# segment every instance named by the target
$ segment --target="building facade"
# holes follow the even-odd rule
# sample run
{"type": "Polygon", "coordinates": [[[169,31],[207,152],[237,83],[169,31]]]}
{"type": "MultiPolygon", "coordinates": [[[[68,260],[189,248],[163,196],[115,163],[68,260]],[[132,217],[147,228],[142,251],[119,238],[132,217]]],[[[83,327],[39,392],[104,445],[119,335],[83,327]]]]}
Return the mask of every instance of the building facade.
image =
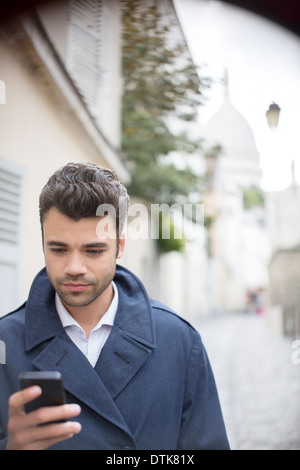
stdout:
{"type": "Polygon", "coordinates": [[[262,173],[260,168],[259,157],[253,133],[246,119],[235,109],[230,100],[225,79],[225,95],[223,104],[220,109],[211,119],[204,128],[203,135],[208,145],[212,146],[219,146],[220,150],[219,154],[215,159],[212,171],[212,179],[210,188],[205,196],[207,215],[211,217],[212,223],[209,232],[210,236],[209,281],[210,288],[209,293],[210,310],[215,313],[247,311],[249,304],[249,296],[265,293],[268,287],[269,238],[266,225],[266,215],[264,207],[255,204],[251,207],[245,207],[245,191],[260,191],[260,181],[262,173]]]}
{"type": "Polygon", "coordinates": [[[94,162],[113,169],[126,184],[130,177],[120,157],[121,33],[119,0],[107,0],[71,1],[64,0],[45,3],[30,13],[16,18],[0,27],[1,83],[5,85],[5,93],[0,104],[0,275],[1,283],[0,316],[16,307],[27,298],[29,287],[36,273],[44,266],[38,211],[38,200],[41,189],[49,177],[56,169],[69,162],[94,162]],[[80,78],[84,69],[89,69],[88,85],[80,78]]]}
{"type": "Polygon", "coordinates": [[[269,320],[274,329],[279,333],[295,338],[299,338],[300,334],[300,263],[300,229],[299,218],[300,196],[300,189],[295,180],[295,176],[293,171],[291,184],[286,190],[273,192],[268,192],[266,199],[267,205],[268,223],[271,239],[271,258],[269,266],[270,286],[270,293],[269,320]]]}
{"type": "MultiPolygon", "coordinates": [[[[0,317],[18,306],[27,298],[32,279],[44,265],[38,209],[39,194],[50,175],[58,168],[69,162],[93,162],[113,169],[125,184],[130,181],[130,175],[121,157],[121,99],[122,93],[121,0],[56,0],[42,3],[35,9],[0,26],[0,55],[1,59],[0,80],[0,278],[2,289],[0,299],[0,317]]],[[[199,290],[198,278],[202,263],[202,251],[198,262],[192,253],[160,255],[156,242],[150,236],[145,239],[128,239],[125,255],[120,263],[133,270],[142,280],[152,296],[161,299],[187,318],[203,312],[199,290]]],[[[165,0],[159,4],[163,15],[171,15],[174,21],[170,42],[179,37],[184,38],[171,0],[165,0]]],[[[150,223],[146,216],[144,223],[150,223]]]]}

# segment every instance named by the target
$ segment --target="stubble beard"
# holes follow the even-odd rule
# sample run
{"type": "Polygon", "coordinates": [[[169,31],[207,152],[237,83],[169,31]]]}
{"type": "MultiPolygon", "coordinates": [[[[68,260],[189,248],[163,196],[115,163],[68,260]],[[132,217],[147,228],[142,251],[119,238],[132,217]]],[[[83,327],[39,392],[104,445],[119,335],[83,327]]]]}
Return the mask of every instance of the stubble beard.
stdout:
{"type": "Polygon", "coordinates": [[[67,306],[72,307],[84,307],[89,305],[102,295],[102,294],[109,286],[113,280],[115,275],[115,268],[113,271],[107,274],[100,280],[91,279],[80,276],[71,276],[59,277],[54,279],[47,273],[50,281],[53,287],[63,303],[67,306]],[[67,283],[78,283],[89,284],[88,288],[84,291],[76,292],[68,292],[64,286],[67,283]]]}

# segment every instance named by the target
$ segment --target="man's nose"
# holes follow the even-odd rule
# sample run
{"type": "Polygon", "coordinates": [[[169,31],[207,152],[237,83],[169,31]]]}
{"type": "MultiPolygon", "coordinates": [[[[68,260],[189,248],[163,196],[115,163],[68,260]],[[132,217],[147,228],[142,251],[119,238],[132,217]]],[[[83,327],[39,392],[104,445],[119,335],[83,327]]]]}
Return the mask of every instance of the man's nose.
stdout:
{"type": "Polygon", "coordinates": [[[87,269],[84,260],[84,258],[79,252],[69,253],[65,267],[65,273],[74,276],[82,275],[87,273],[87,269]]]}

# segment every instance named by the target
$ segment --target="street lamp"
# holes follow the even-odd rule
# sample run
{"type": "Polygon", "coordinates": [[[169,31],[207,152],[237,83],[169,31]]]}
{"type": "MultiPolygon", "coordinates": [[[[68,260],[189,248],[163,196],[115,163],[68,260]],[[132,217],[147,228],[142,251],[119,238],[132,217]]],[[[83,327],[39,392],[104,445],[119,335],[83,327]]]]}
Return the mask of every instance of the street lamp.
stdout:
{"type": "Polygon", "coordinates": [[[268,111],[266,112],[266,116],[268,121],[269,127],[272,129],[276,128],[278,124],[279,116],[281,109],[274,101],[269,107],[268,111]]]}

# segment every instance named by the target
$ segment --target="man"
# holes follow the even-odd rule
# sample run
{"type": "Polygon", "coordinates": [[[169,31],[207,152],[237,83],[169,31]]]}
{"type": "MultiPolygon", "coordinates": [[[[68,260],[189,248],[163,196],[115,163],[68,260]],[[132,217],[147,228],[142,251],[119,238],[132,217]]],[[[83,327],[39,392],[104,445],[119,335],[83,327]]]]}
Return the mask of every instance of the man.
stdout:
{"type": "Polygon", "coordinates": [[[0,319],[0,338],[6,344],[6,364],[0,366],[0,448],[5,449],[171,449],[229,449],[214,380],[206,354],[199,335],[190,325],[162,304],[149,298],[141,282],[129,271],[116,265],[116,259],[123,255],[126,240],[122,233],[128,202],[127,192],[114,173],[93,164],[69,164],[53,174],[43,189],[40,198],[40,216],[46,269],[41,271],[34,280],[27,302],[18,309],[0,319]],[[37,371],[58,371],[62,374],[67,400],[66,405],[41,408],[26,414],[23,406],[40,395],[41,390],[37,385],[19,391],[18,379],[20,372],[37,371]]]}

